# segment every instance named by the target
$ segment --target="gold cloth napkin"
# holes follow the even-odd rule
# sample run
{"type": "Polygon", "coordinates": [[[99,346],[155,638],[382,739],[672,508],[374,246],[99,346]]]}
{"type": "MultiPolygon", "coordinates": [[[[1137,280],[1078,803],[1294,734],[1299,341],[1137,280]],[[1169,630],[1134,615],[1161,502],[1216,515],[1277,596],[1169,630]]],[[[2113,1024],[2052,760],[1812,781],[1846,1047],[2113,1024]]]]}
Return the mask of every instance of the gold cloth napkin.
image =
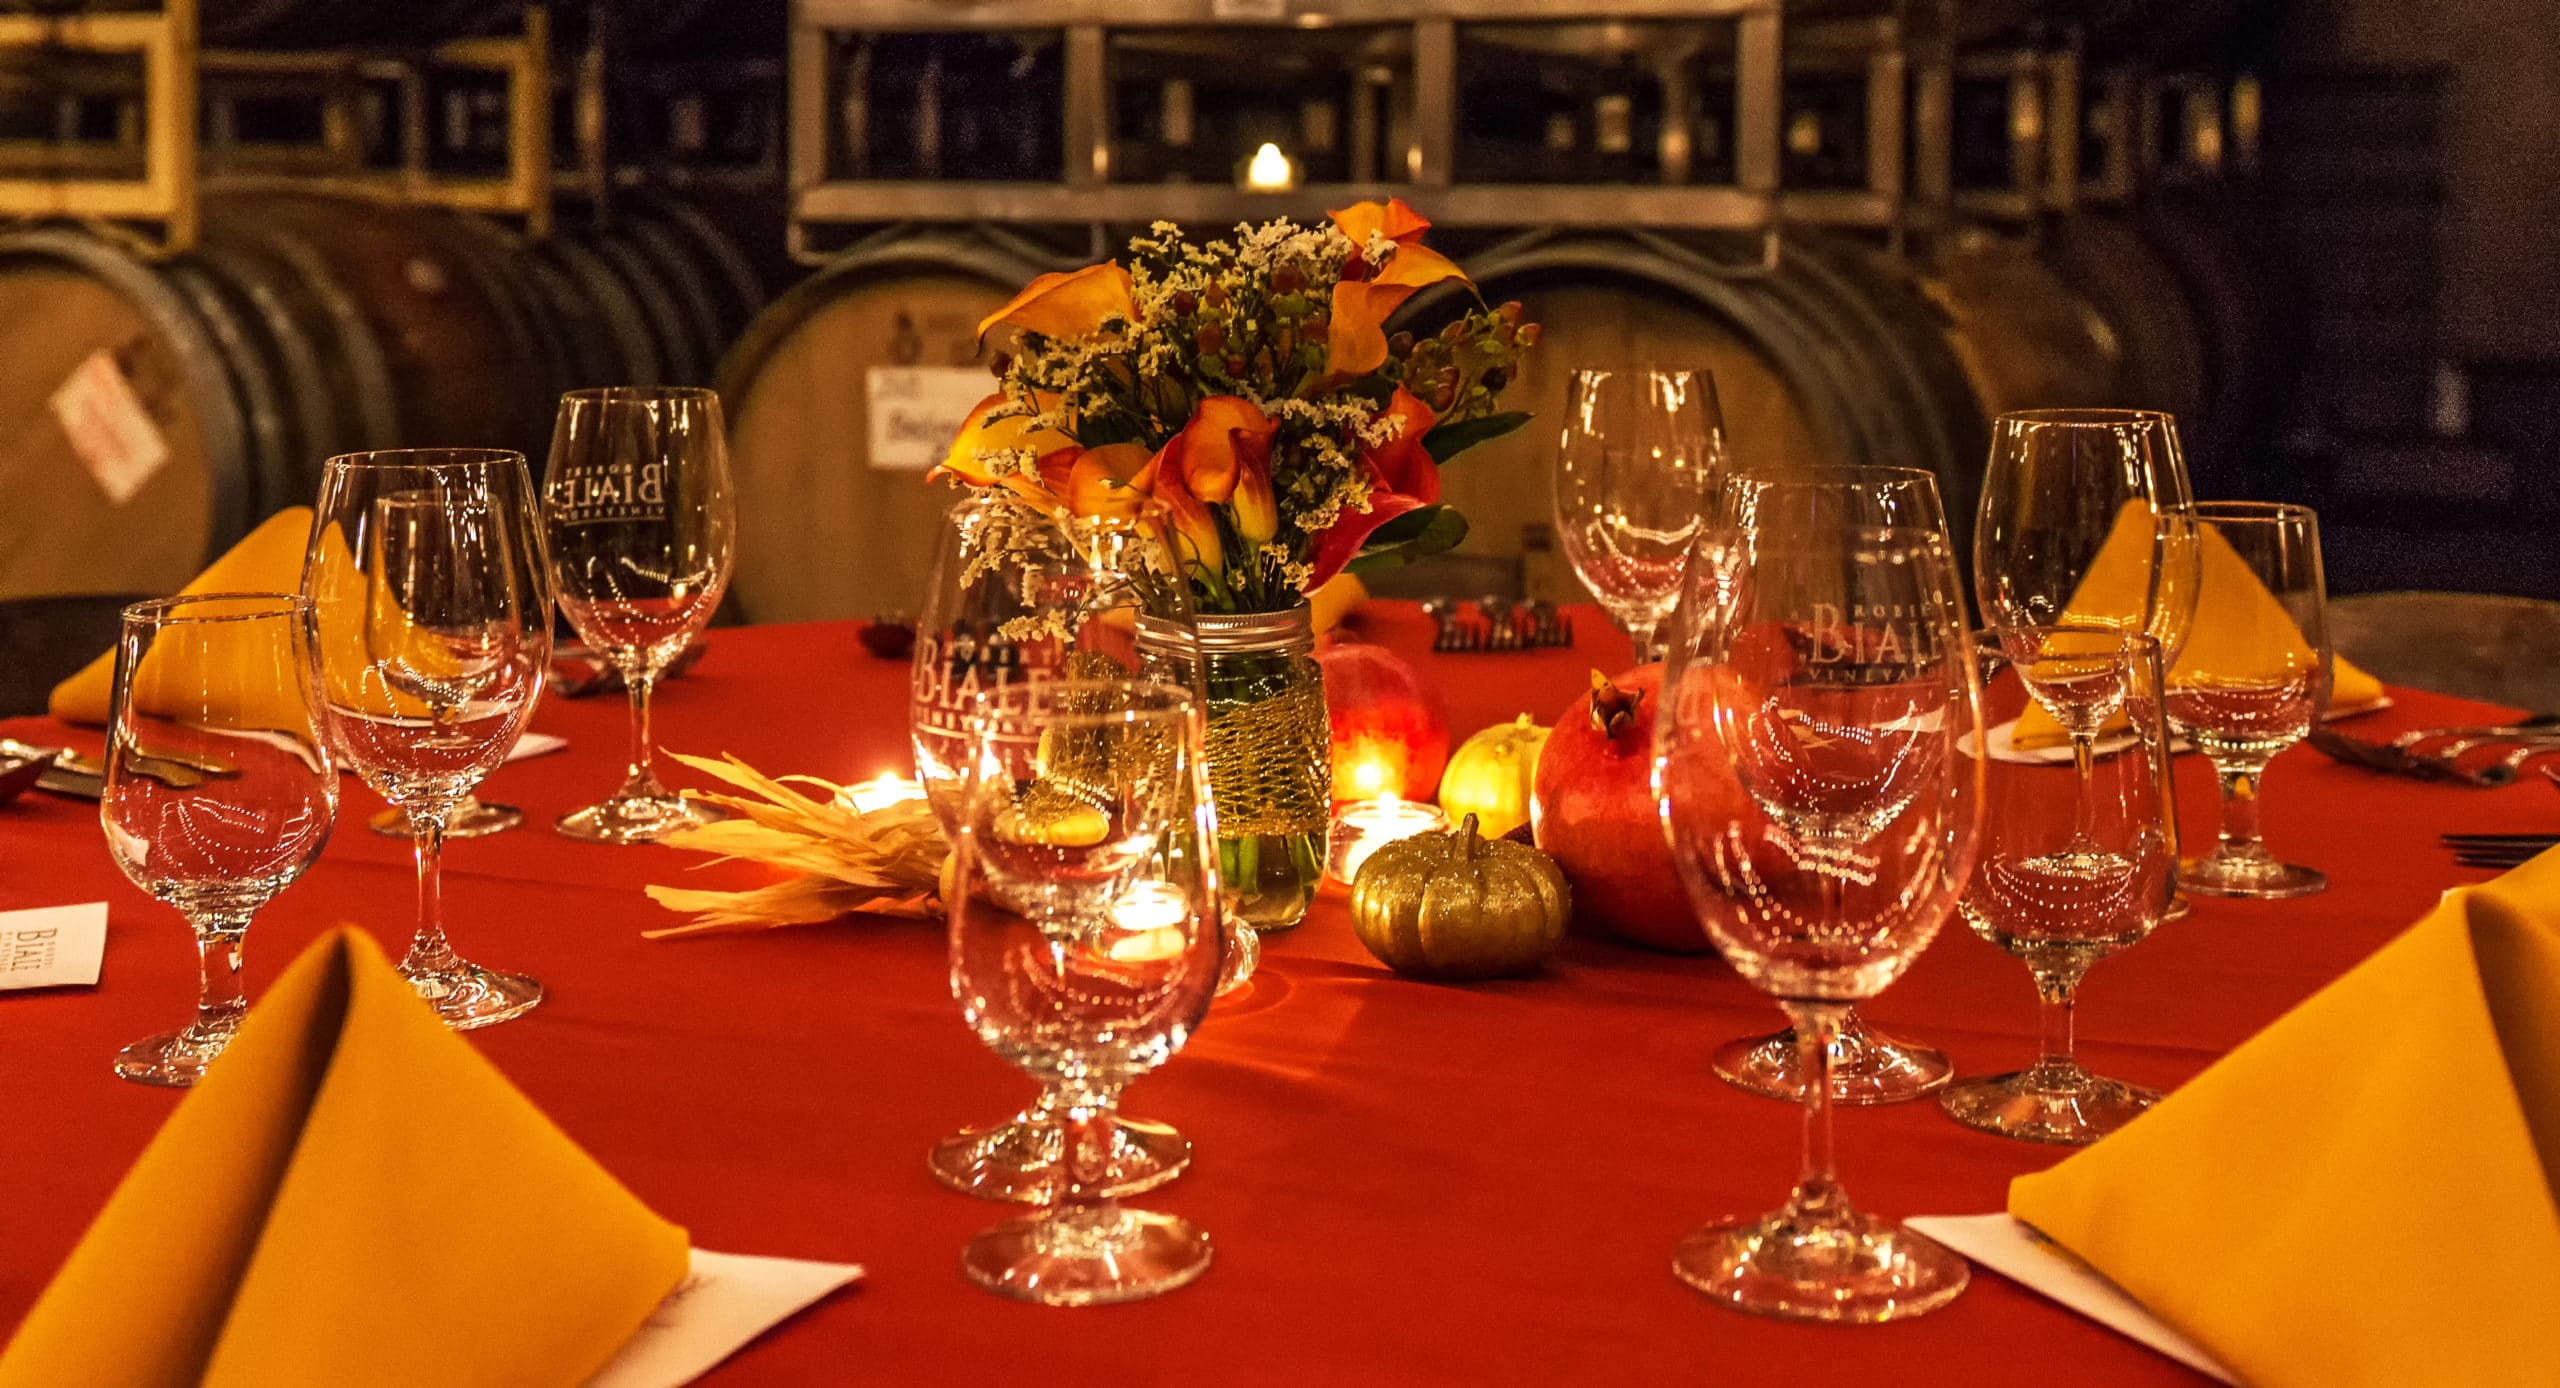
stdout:
{"type": "Polygon", "coordinates": [[[343,928],[312,944],[271,987],[226,1053],[162,1126],[0,1356],[0,1388],[181,1388],[420,1388],[488,1384],[575,1387],[608,1361],[686,1272],[687,1234],[645,1208],[424,1005],[364,932],[343,928]]]}
{"type": "Polygon", "coordinates": [[[2009,1211],[2069,1248],[2258,1388],[2560,1384],[2560,1217],[2550,1175],[2560,1163],[2560,852],[2551,852],[2492,882],[2452,891],[2419,923],[2109,1138],[2010,1187],[2009,1211]]]}
{"type": "MultiPolygon", "coordinates": [[[[2200,573],[2196,614],[2172,674],[2252,669],[2266,664],[2260,653],[2274,649],[2292,655],[2305,651],[2300,629],[2214,525],[2200,525],[2200,573]]],[[[2128,501],[2066,608],[2064,620],[2119,619],[2142,612],[2150,580],[2153,513],[2147,502],[2128,501]]],[[[2333,652],[2330,715],[2362,712],[2385,703],[2386,691],[2380,680],[2333,652]]],[[[2063,745],[2069,736],[2042,706],[2030,703],[2011,734],[2014,745],[2023,750],[2063,745]]],[[[2109,730],[2121,730],[2120,719],[2109,730]]]]}
{"type": "MultiPolygon", "coordinates": [[[[299,590],[305,550],[313,515],[310,507],[292,507],[270,516],[181,590],[180,595],[240,592],[294,593],[299,590]]],[[[49,698],[49,713],[61,721],[103,726],[109,719],[116,651],[111,649],[56,686],[49,698]]]]}

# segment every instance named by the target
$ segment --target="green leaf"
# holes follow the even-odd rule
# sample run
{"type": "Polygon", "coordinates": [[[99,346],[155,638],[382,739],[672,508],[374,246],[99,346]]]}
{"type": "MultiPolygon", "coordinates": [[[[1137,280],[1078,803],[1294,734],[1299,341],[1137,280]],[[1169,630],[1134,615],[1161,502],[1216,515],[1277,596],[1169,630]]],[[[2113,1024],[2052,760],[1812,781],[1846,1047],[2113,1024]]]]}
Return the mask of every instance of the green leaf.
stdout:
{"type": "Polygon", "coordinates": [[[1346,567],[1355,574],[1400,566],[1428,556],[1450,551],[1463,542],[1469,531],[1464,515],[1445,505],[1431,505],[1408,512],[1384,524],[1367,539],[1358,555],[1346,567]]]}
{"type": "Polygon", "coordinates": [[[1531,415],[1524,411],[1512,411],[1439,425],[1424,436],[1423,445],[1437,463],[1446,463],[1459,454],[1477,445],[1511,433],[1529,422],[1531,415]]]}

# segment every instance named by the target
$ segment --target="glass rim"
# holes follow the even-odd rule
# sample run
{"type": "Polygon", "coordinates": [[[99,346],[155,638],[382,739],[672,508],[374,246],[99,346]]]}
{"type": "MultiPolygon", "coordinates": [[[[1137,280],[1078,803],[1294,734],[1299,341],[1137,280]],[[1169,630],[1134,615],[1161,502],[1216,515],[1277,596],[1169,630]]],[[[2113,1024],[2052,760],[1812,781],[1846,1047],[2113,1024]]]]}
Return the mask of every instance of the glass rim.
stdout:
{"type": "Polygon", "coordinates": [[[1721,485],[1730,488],[1744,483],[1813,485],[1834,483],[1841,480],[1928,481],[1934,488],[1939,476],[1929,469],[1913,466],[1824,463],[1806,466],[1766,465],[1748,465],[1728,471],[1721,485]]]}
{"type": "Polygon", "coordinates": [[[2314,508],[2299,503],[2251,500],[2192,501],[2193,512],[2199,521],[2316,521],[2317,513],[2314,508]]]}
{"type": "Polygon", "coordinates": [[[983,690],[971,696],[968,707],[972,720],[1002,711],[1023,713],[1063,692],[1120,693],[1145,701],[1141,706],[1093,711],[1040,709],[1043,727],[1068,726],[1086,727],[1140,721],[1140,716],[1172,712],[1197,717],[1198,701],[1181,686],[1158,680],[1132,678],[1124,679],[1059,679],[1001,686],[983,690]]]}
{"type": "Polygon", "coordinates": [[[518,450],[476,447],[427,447],[356,451],[332,456],[325,461],[324,469],[465,469],[526,463],[526,456],[518,450]]]}
{"type": "Polygon", "coordinates": [[[1707,366],[1682,365],[1660,362],[1637,362],[1608,367],[1582,367],[1573,369],[1570,376],[1571,380],[1604,379],[1614,376],[1662,375],[1667,376],[1686,376],[1712,380],[1715,370],[1707,366]]]}
{"type": "Polygon", "coordinates": [[[260,591],[240,591],[176,595],[134,603],[121,609],[120,618],[125,625],[146,624],[152,625],[209,624],[264,620],[312,614],[313,599],[303,594],[260,591]],[[195,605],[215,603],[265,603],[263,610],[222,613],[190,614],[181,610],[195,605]]]}
{"type": "Polygon", "coordinates": [[[716,388],[699,386],[614,385],[580,388],[562,392],[559,400],[564,404],[610,404],[620,401],[637,402],[698,402],[706,400],[716,404],[719,398],[716,388]]]}
{"type": "Polygon", "coordinates": [[[1993,420],[1995,429],[2013,423],[2070,427],[2116,427],[2165,424],[2174,428],[2177,418],[2170,412],[2151,409],[2100,407],[2056,407],[1999,412],[1993,420]]]}

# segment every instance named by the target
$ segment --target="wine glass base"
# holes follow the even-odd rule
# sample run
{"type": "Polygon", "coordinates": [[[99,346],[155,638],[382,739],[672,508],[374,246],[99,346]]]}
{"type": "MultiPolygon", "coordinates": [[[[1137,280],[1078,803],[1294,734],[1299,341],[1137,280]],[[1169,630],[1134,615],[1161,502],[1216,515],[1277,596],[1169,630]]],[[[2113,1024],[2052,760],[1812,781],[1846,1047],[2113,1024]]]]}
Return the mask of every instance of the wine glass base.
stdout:
{"type": "Polygon", "coordinates": [[[589,842],[623,845],[653,842],[679,830],[698,827],[730,818],[729,813],[717,806],[671,794],[619,797],[562,816],[555,825],[563,837],[589,842]]]}
{"type": "MultiPolygon", "coordinates": [[[[515,806],[466,798],[449,817],[446,829],[447,839],[482,837],[520,827],[525,819],[523,812],[515,806]]],[[[368,829],[379,835],[406,840],[413,836],[406,814],[397,809],[386,809],[367,820],[368,829]]]]}
{"type": "Polygon", "coordinates": [[[1152,1297],[1190,1283],[1208,1269],[1213,1254],[1207,1234],[1187,1221],[1171,1215],[1106,1206],[1009,1220],[975,1237],[963,1251],[962,1268],[970,1280],[1002,1295],[1053,1306],[1110,1304],[1152,1297]]]}
{"type": "Polygon", "coordinates": [[[230,1041],[236,1029],[207,1030],[199,1025],[146,1037],[120,1049],[113,1062],[114,1073],[123,1080],[166,1087],[184,1088],[193,1086],[230,1041]]]}
{"type": "Polygon", "coordinates": [[[489,970],[458,960],[451,968],[429,972],[402,967],[402,975],[452,1030],[471,1030],[507,1021],[532,1009],[544,999],[543,985],[528,977],[489,970]]]}
{"type": "Polygon", "coordinates": [[[2283,863],[2274,859],[2234,858],[2217,856],[2180,863],[2177,879],[2179,889],[2188,894],[2243,899],[2288,899],[2320,893],[2328,886],[2325,875],[2313,869],[2283,863]]]}
{"type": "Polygon", "coordinates": [[[1712,1223],[1690,1234],[1676,1249],[1672,1269],[1681,1282],[1734,1309],[1772,1317],[1839,1323],[1871,1323],[1912,1318],[1942,1307],[1966,1289],[1970,1274],[1966,1260],[1930,1240],[1890,1223],[1848,1209],[1816,1222],[1790,1209],[1759,1218],[1712,1223]]]}
{"type": "MultiPolygon", "coordinates": [[[[1933,1048],[1895,1040],[1861,1025],[1842,1030],[1834,1066],[1832,1102],[1854,1106],[1873,1106],[1914,1100],[1945,1087],[1953,1077],[1953,1066],[1944,1053],[1933,1048]]],[[[1718,1049],[1712,1060],[1714,1072],[1732,1086],[1755,1095],[1791,1103],[1802,1103],[1806,1087],[1796,1035],[1791,1027],[1770,1036],[1734,1041],[1718,1049]]]]}
{"type": "MultiPolygon", "coordinates": [[[[1052,1199],[1059,1186],[1062,1132],[1060,1126],[1031,1110],[993,1128],[965,1129],[937,1143],[928,1156],[928,1167],[935,1179],[957,1192],[992,1201],[1039,1204],[1052,1199]]],[[[1159,1187],[1183,1173],[1192,1161],[1190,1141],[1169,1125],[1118,1116],[1113,1121],[1111,1158],[1099,1193],[1111,1197],[1132,1195],[1159,1187]]]]}
{"type": "Polygon", "coordinates": [[[2159,1101],[2160,1092],[2092,1075],[2075,1067],[2054,1074],[2040,1068],[1965,1081],[1950,1086],[1939,1094],[1940,1105],[1950,1118],[1978,1130],[2020,1140],[2065,1145],[2086,1145],[2118,1130],[2159,1101]]]}
{"type": "Polygon", "coordinates": [[[2187,918],[2192,912],[2193,904],[2182,891],[2174,891],[2161,917],[2163,924],[2187,918]]]}

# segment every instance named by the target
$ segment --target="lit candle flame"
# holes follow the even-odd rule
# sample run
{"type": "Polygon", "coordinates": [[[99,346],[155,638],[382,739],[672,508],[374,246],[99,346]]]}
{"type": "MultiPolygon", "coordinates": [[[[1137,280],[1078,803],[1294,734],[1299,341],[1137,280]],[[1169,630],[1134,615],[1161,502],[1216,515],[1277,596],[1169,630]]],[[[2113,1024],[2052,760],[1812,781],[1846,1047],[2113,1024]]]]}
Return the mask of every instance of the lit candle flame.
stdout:
{"type": "Polygon", "coordinates": [[[905,801],[924,799],[925,792],[918,781],[890,772],[884,772],[870,780],[843,787],[838,794],[838,801],[858,813],[865,814],[905,801]]]}
{"type": "Polygon", "coordinates": [[[1264,142],[1250,159],[1246,174],[1246,185],[1249,190],[1260,192],[1287,192],[1296,186],[1297,176],[1295,168],[1287,156],[1275,143],[1264,142]]]}

